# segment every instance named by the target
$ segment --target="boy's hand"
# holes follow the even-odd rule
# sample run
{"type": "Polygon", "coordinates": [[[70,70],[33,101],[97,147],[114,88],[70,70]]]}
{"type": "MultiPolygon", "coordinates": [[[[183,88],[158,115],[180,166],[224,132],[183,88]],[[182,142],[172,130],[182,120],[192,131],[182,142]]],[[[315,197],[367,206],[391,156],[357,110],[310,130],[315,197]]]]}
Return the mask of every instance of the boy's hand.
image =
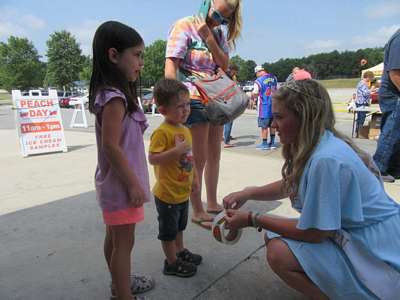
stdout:
{"type": "Polygon", "coordinates": [[[176,135],[175,138],[175,147],[177,154],[181,155],[190,151],[191,149],[191,147],[187,144],[182,136],[178,135],[176,135]]]}

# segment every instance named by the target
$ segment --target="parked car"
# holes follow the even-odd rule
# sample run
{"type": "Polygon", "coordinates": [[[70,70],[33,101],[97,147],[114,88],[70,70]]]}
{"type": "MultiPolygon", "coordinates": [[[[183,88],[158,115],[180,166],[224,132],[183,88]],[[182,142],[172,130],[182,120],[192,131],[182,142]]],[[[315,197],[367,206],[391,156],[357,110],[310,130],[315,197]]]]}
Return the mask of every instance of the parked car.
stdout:
{"type": "Polygon", "coordinates": [[[88,109],[89,103],[89,98],[88,100],[89,94],[87,93],[85,94],[81,94],[78,96],[76,96],[69,98],[69,102],[68,105],[73,107],[81,103],[81,100],[83,103],[85,108],[88,109]]]}
{"type": "Polygon", "coordinates": [[[29,97],[36,96],[48,96],[49,94],[48,90],[41,89],[38,89],[34,90],[22,91],[21,94],[23,96],[31,96],[29,97]]]}
{"type": "Polygon", "coordinates": [[[57,91],[58,98],[59,100],[59,104],[61,108],[70,108],[74,106],[70,105],[71,98],[76,97],[83,96],[83,94],[75,93],[77,92],[65,91],[57,91]]]}
{"type": "Polygon", "coordinates": [[[141,98],[141,102],[144,113],[151,113],[152,111],[152,106],[154,103],[154,96],[152,91],[148,91],[150,92],[143,93],[143,95],[141,98]]]}
{"type": "Polygon", "coordinates": [[[252,81],[247,81],[243,83],[242,86],[242,90],[245,92],[249,92],[253,91],[254,86],[254,82],[252,81]]]}

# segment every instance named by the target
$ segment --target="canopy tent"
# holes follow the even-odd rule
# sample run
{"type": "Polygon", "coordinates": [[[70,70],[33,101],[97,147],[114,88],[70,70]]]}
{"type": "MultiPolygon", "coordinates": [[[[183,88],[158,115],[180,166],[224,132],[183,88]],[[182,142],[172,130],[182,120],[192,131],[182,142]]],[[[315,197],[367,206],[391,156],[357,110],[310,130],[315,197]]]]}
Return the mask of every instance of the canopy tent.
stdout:
{"type": "Polygon", "coordinates": [[[382,77],[383,73],[384,66],[383,62],[379,64],[368,69],[362,70],[361,77],[363,77],[364,73],[367,71],[372,71],[375,77],[379,79],[380,78],[382,77]]]}

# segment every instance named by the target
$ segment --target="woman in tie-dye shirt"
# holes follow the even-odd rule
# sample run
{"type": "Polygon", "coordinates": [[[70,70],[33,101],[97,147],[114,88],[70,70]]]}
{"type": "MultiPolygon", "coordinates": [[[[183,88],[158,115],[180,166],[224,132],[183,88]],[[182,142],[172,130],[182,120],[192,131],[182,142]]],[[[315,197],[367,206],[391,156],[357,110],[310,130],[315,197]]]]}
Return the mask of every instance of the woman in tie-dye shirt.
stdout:
{"type": "MultiPolygon", "coordinates": [[[[222,207],[217,204],[217,188],[223,126],[217,126],[210,124],[205,111],[205,107],[197,90],[190,81],[194,78],[215,74],[219,67],[226,72],[229,62],[229,49],[234,47],[241,30],[241,0],[202,0],[205,5],[210,5],[205,19],[202,15],[186,17],[177,21],[170,30],[166,52],[165,78],[182,80],[189,87],[191,98],[191,113],[187,121],[187,125],[191,130],[193,141],[193,153],[195,167],[200,181],[206,168],[205,177],[207,192],[207,213],[215,213],[221,211],[222,207]],[[226,35],[222,29],[222,25],[227,27],[226,35]]],[[[201,190],[191,194],[193,213],[192,221],[204,227],[211,228],[212,217],[205,212],[201,200],[201,190]]]]}

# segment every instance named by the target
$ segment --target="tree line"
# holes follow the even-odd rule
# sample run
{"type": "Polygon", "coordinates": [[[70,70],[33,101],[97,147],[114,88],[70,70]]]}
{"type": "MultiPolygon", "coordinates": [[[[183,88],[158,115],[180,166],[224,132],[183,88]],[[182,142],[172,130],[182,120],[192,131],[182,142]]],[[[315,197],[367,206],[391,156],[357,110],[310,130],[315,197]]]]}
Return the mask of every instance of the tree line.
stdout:
{"type": "Polygon", "coordinates": [[[353,78],[360,77],[363,69],[369,68],[383,62],[384,48],[367,48],[354,51],[346,51],[340,52],[336,50],[328,53],[324,53],[316,54],[301,58],[289,59],[291,58],[281,59],[273,63],[264,63],[263,66],[266,70],[276,75],[279,81],[284,81],[291,72],[293,67],[297,66],[308,70],[312,74],[313,78],[321,80],[326,79],[349,78],[353,78]],[[366,60],[366,64],[362,65],[360,64],[361,60],[366,60]]]}
{"type": "Polygon", "coordinates": [[[20,89],[24,90],[32,88],[45,87],[54,87],[62,89],[70,89],[73,85],[73,81],[84,80],[89,80],[92,66],[91,58],[82,54],[80,46],[72,34],[64,30],[51,34],[47,42],[47,61],[42,61],[41,57],[31,41],[25,38],[10,36],[6,42],[0,42],[0,87],[9,91],[12,89],[20,89]]]}
{"type": "MultiPolygon", "coordinates": [[[[377,65],[383,61],[384,48],[366,48],[353,51],[346,51],[340,52],[336,50],[328,53],[324,53],[316,54],[301,58],[285,58],[272,63],[265,63],[261,65],[268,71],[272,73],[277,77],[279,81],[285,81],[287,77],[295,66],[307,69],[312,75],[316,79],[356,78],[361,76],[361,70],[377,65]],[[362,67],[360,63],[363,58],[368,63],[362,67]]],[[[142,82],[147,86],[153,85],[164,73],[166,41],[158,40],[145,48],[145,67],[142,76],[142,82]]],[[[239,69],[238,76],[238,81],[243,82],[255,79],[254,69],[257,65],[255,61],[243,59],[238,54],[230,58],[230,63],[237,65],[239,69]]]]}
{"type": "MultiPolygon", "coordinates": [[[[75,81],[90,81],[92,66],[91,56],[83,55],[79,44],[70,32],[64,30],[52,33],[47,42],[47,49],[46,53],[47,61],[43,61],[33,43],[26,38],[10,36],[6,42],[0,42],[0,87],[9,91],[13,89],[27,89],[41,87],[54,87],[62,89],[70,89],[75,81]]],[[[316,54],[301,58],[285,58],[272,63],[265,62],[263,66],[267,71],[276,75],[279,81],[284,81],[295,65],[304,68],[311,72],[314,79],[349,78],[359,77],[362,69],[373,66],[383,61],[383,48],[368,48],[355,51],[333,52],[316,54]],[[362,59],[367,59],[367,64],[363,66],[359,65],[362,59]]],[[[154,85],[157,80],[164,76],[166,40],[157,40],[145,47],[144,60],[145,67],[141,75],[141,84],[146,87],[154,85]]],[[[239,68],[238,80],[242,82],[255,79],[254,69],[256,65],[255,60],[246,60],[235,54],[231,59],[231,63],[236,64],[239,68]]]]}

